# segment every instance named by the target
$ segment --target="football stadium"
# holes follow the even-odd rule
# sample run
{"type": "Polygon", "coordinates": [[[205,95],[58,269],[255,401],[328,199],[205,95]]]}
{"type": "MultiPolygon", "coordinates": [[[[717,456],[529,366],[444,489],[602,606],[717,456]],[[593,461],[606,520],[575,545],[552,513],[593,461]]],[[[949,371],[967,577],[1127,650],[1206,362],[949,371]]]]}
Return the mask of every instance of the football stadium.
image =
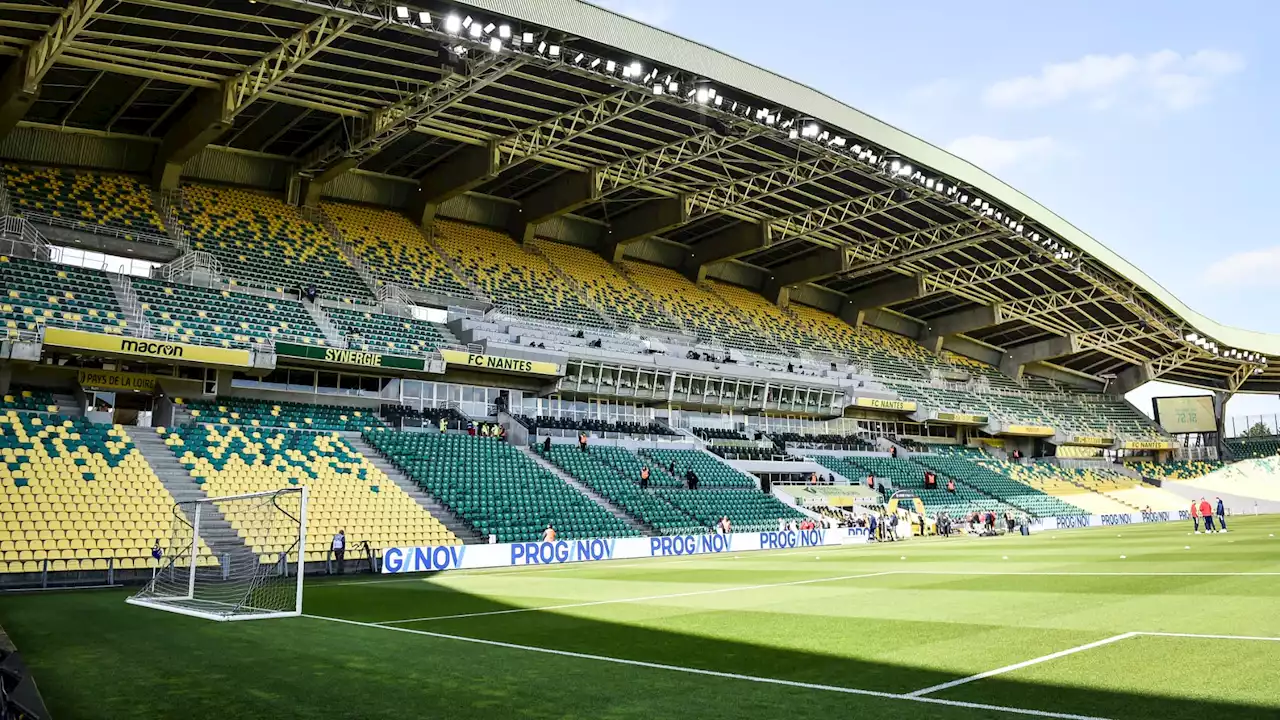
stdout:
{"type": "Polygon", "coordinates": [[[1280,434],[1227,429],[1225,404],[1238,393],[1280,394],[1280,338],[1205,318],[1092,237],[981,169],[817,91],[719,52],[578,0],[243,0],[0,0],[0,708],[8,718],[755,718],[846,716],[946,718],[1280,718],[1280,434]],[[1125,394],[1154,380],[1195,388],[1137,408],[1125,394]]]}

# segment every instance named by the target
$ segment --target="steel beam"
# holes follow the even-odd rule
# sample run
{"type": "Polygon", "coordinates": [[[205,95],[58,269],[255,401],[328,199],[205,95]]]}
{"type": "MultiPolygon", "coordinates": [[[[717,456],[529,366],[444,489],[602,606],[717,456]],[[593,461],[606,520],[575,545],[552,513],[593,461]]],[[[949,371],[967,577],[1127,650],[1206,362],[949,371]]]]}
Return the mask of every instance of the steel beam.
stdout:
{"type": "Polygon", "coordinates": [[[440,204],[477,187],[485,182],[518,165],[566,144],[657,100],[651,93],[629,89],[616,92],[501,138],[493,140],[485,147],[470,146],[456,152],[428,170],[423,178],[414,209],[414,217],[431,218],[440,204]]]}
{"type": "Polygon", "coordinates": [[[918,337],[920,344],[936,354],[941,351],[944,340],[950,336],[964,334],[999,324],[1001,320],[997,306],[988,305],[955,312],[929,320],[922,328],[918,337]]]}
{"type": "Polygon", "coordinates": [[[1050,267],[1034,256],[1021,256],[969,265],[925,274],[922,279],[923,296],[982,284],[994,279],[1020,275],[1038,269],[1050,267]]]}
{"type": "MultiPolygon", "coordinates": [[[[323,187],[347,171],[356,167],[420,125],[490,85],[523,65],[523,60],[512,56],[490,55],[482,60],[467,63],[462,73],[442,65],[442,78],[423,90],[405,95],[393,104],[372,111],[368,116],[357,121],[354,128],[340,128],[323,144],[308,155],[298,172],[307,179],[305,204],[314,206],[323,187]]],[[[449,52],[443,46],[438,52],[449,52]]]]}
{"type": "Polygon", "coordinates": [[[1074,341],[1074,336],[1068,336],[1049,339],[1008,349],[1002,357],[1000,364],[1000,370],[1014,379],[1020,379],[1026,365],[1072,354],[1078,351],[1078,347],[1074,341]]]}
{"type": "Polygon", "coordinates": [[[687,203],[683,197],[652,199],[639,207],[621,216],[614,222],[601,240],[600,253],[608,262],[617,262],[622,259],[626,246],[678,226],[688,221],[687,203]]]}
{"type": "Polygon", "coordinates": [[[895,187],[881,192],[868,194],[780,218],[772,221],[775,228],[775,242],[781,242],[809,237],[833,228],[847,225],[908,204],[920,198],[919,194],[908,189],[895,187]]]}
{"type": "Polygon", "coordinates": [[[810,158],[718,184],[692,193],[688,199],[690,217],[695,218],[712,213],[723,212],[737,208],[749,202],[773,195],[782,191],[838,174],[849,169],[848,160],[842,157],[824,155],[816,158],[810,158]]]}
{"type": "Polygon", "coordinates": [[[323,14],[296,32],[239,74],[222,82],[219,87],[201,91],[185,114],[176,121],[163,138],[154,162],[153,173],[154,182],[159,189],[168,190],[178,187],[183,165],[232,126],[236,117],[254,102],[263,97],[354,25],[355,19],[323,14]]]}
{"type": "Polygon", "coordinates": [[[728,134],[705,132],[623,158],[607,165],[568,173],[573,177],[562,177],[522,199],[521,216],[512,224],[511,234],[518,239],[530,238],[537,224],[576,210],[627,188],[645,185],[662,174],[682,168],[760,135],[764,131],[732,130],[728,134]],[[583,187],[583,175],[590,175],[592,185],[583,187]]]}
{"type": "Polygon", "coordinates": [[[1029,297],[1014,301],[1006,301],[996,304],[997,323],[1015,320],[1023,320],[1051,315],[1055,313],[1111,299],[1110,293],[1101,288],[1093,286],[1087,288],[1070,290],[1029,297]]]}
{"type": "Polygon", "coordinates": [[[1260,366],[1249,363],[1241,363],[1233,370],[1226,380],[1226,386],[1228,393],[1233,395],[1238,392],[1245,382],[1249,380],[1260,366]]]}
{"type": "Polygon", "coordinates": [[[785,307],[789,302],[790,290],[795,287],[827,278],[847,271],[854,265],[853,253],[847,249],[841,249],[821,247],[804,258],[784,264],[772,269],[772,275],[764,284],[763,294],[766,298],[779,305],[785,307]]]}
{"type": "Polygon", "coordinates": [[[923,297],[923,276],[899,276],[850,294],[840,310],[840,317],[850,324],[857,326],[864,320],[868,311],[923,297]]]}
{"type": "Polygon", "coordinates": [[[43,36],[29,45],[0,79],[0,140],[12,130],[39,98],[43,79],[57,62],[65,50],[90,21],[104,0],[73,0],[61,12],[43,36]]]}
{"type": "Polygon", "coordinates": [[[771,244],[769,224],[756,223],[735,223],[703,239],[691,247],[682,267],[682,272],[695,283],[703,281],[710,265],[743,256],[767,247],[771,244]]]}

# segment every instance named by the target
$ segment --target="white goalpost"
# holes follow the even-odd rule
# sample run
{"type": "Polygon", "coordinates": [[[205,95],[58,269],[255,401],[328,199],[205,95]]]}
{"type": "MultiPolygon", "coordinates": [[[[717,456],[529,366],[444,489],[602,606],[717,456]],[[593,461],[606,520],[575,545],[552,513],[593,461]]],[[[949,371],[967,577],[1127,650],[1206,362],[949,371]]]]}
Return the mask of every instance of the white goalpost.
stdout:
{"type": "Polygon", "coordinates": [[[217,621],[232,621],[300,616],[302,612],[306,536],[307,488],[303,486],[265,492],[184,501],[174,505],[169,538],[157,538],[162,554],[147,585],[126,602],[139,606],[217,621]],[[258,546],[249,546],[236,529],[249,535],[258,546]]]}

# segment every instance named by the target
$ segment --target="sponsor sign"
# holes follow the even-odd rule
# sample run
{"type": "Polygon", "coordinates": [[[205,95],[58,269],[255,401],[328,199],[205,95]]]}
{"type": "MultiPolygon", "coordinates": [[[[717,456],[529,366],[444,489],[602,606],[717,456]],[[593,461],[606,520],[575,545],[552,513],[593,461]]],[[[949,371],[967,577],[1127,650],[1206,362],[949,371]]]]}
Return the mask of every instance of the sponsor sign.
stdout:
{"type": "Polygon", "coordinates": [[[238,367],[251,367],[251,353],[247,350],[209,347],[150,339],[100,334],[50,327],[45,330],[43,344],[52,346],[112,355],[123,355],[141,357],[175,363],[198,363],[238,367]]]}
{"type": "Polygon", "coordinates": [[[854,407],[887,410],[907,413],[914,412],[917,408],[917,404],[913,401],[893,400],[874,398],[860,397],[855,399],[854,407]]]}
{"type": "Polygon", "coordinates": [[[281,342],[274,345],[277,356],[302,358],[342,365],[370,368],[391,368],[418,371],[423,371],[425,367],[424,359],[357,350],[312,346],[281,342]]]}
{"type": "Polygon", "coordinates": [[[1126,441],[1120,446],[1124,449],[1135,450],[1174,450],[1178,447],[1177,443],[1170,441],[1126,441]]]}
{"type": "Polygon", "coordinates": [[[1077,516],[1060,516],[1056,518],[1056,524],[1058,529],[1082,528],[1091,526],[1092,516],[1086,515],[1079,515],[1077,516]]]}
{"type": "Polygon", "coordinates": [[[1071,444],[1078,445],[1096,447],[1109,447],[1114,443],[1114,439],[1098,436],[1074,436],[1071,440],[1071,444]]]}
{"type": "Polygon", "coordinates": [[[500,356],[477,354],[455,350],[441,349],[440,353],[447,365],[462,365],[481,370],[517,374],[558,376],[562,374],[560,366],[555,363],[500,356]]]}
{"type": "Polygon", "coordinates": [[[946,423],[982,425],[988,423],[988,416],[971,414],[947,412],[936,412],[934,419],[940,422],[946,423]]]}
{"type": "Polygon", "coordinates": [[[843,531],[826,530],[664,536],[647,538],[597,539],[459,546],[393,547],[384,549],[382,573],[389,574],[514,566],[547,565],[651,557],[663,557],[837,545],[846,542],[843,531]]]}
{"type": "Polygon", "coordinates": [[[148,393],[154,392],[158,378],[154,375],[105,370],[81,369],[78,374],[78,380],[80,385],[85,388],[108,390],[124,390],[148,393]]]}
{"type": "Polygon", "coordinates": [[[1053,436],[1056,432],[1054,428],[1046,426],[1016,425],[1007,425],[1000,434],[1039,437],[1048,437],[1053,436]]]}

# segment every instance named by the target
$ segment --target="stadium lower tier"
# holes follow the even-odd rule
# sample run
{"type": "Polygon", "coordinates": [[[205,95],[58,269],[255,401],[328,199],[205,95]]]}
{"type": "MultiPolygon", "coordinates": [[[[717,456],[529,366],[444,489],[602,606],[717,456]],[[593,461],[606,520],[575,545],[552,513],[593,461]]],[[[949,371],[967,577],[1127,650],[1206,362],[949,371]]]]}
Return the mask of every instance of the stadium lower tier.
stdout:
{"type": "Polygon", "coordinates": [[[638,536],[628,525],[514,447],[497,439],[456,434],[432,434],[378,430],[365,433],[366,440],[391,460],[397,467],[481,534],[495,536],[499,542],[525,542],[538,540],[547,526],[551,524],[562,539],[638,536]]]}
{"type": "MultiPolygon", "coordinates": [[[[460,544],[460,540],[389,478],[336,434],[260,430],[249,427],[187,427],[167,433],[165,442],[210,498],[270,491],[301,485],[308,486],[307,539],[307,562],[325,561],[332,537],[343,528],[349,551],[367,541],[376,552],[391,546],[446,545],[460,544]]],[[[275,563],[283,552],[295,559],[298,525],[283,513],[257,514],[250,505],[227,503],[221,506],[228,522],[263,563],[275,563]]]]}
{"type": "MultiPolygon", "coordinates": [[[[151,548],[157,541],[166,550],[173,520],[174,500],[122,428],[51,415],[20,414],[11,411],[0,419],[0,572],[27,573],[53,571],[146,569],[152,566],[151,548]]],[[[202,542],[198,561],[205,567],[218,564],[202,542]]]]}
{"type": "Polygon", "coordinates": [[[953,456],[947,457],[927,455],[921,455],[916,457],[921,465],[973,488],[1006,504],[1037,517],[1065,516],[1087,514],[1082,508],[1054,497],[985,467],[965,456],[953,456]]]}

